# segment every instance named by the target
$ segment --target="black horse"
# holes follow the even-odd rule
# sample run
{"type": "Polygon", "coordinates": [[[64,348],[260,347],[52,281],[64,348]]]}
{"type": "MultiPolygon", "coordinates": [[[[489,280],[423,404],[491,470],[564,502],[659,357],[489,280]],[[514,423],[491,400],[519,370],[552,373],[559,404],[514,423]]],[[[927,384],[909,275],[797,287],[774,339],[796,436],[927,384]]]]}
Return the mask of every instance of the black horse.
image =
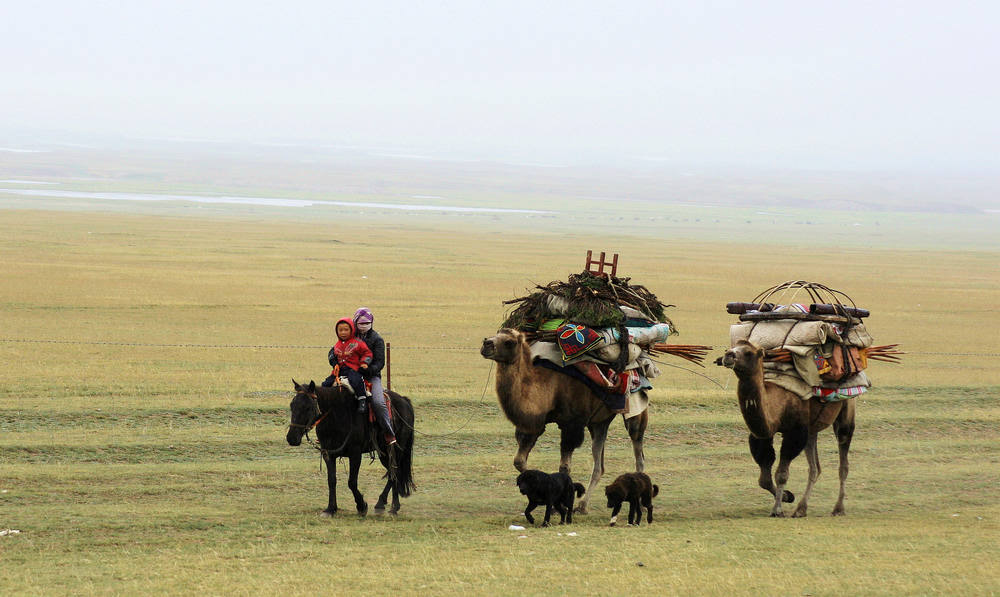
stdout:
{"type": "Polygon", "coordinates": [[[333,387],[317,387],[313,380],[306,387],[292,380],[296,394],[290,404],[291,421],[286,438],[290,445],[298,446],[307,432],[314,427],[327,467],[329,497],[328,506],[322,513],[328,516],[337,513],[336,488],[336,468],[332,459],[346,456],[349,460],[349,474],[348,485],[354,496],[358,513],[363,517],[369,508],[358,488],[358,477],[363,453],[376,452],[387,473],[388,480],[375,506],[375,511],[384,511],[389,491],[392,490],[392,514],[398,513],[400,506],[399,497],[408,497],[415,486],[412,475],[412,450],[414,439],[414,412],[410,400],[406,397],[390,391],[392,417],[397,443],[390,447],[377,423],[369,423],[367,415],[357,413],[357,402],[350,388],[337,385],[333,387]]]}

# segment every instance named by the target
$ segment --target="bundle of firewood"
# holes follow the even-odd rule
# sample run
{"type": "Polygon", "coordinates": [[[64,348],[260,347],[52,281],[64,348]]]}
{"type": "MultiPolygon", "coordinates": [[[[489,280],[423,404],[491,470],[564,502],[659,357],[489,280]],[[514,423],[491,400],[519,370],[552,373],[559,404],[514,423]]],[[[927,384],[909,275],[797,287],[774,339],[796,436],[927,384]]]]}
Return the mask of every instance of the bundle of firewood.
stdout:
{"type": "MultiPolygon", "coordinates": [[[[882,361],[897,364],[901,363],[900,355],[906,354],[905,352],[898,350],[899,344],[891,344],[858,349],[859,354],[866,359],[882,361]]],[[[773,362],[792,362],[792,354],[788,349],[779,348],[765,351],[765,360],[773,362]]]]}
{"type": "Polygon", "coordinates": [[[657,356],[660,354],[666,354],[676,356],[682,358],[698,365],[703,366],[702,362],[706,354],[714,347],[701,345],[687,345],[675,344],[657,343],[648,348],[647,352],[652,356],[657,356]]]}

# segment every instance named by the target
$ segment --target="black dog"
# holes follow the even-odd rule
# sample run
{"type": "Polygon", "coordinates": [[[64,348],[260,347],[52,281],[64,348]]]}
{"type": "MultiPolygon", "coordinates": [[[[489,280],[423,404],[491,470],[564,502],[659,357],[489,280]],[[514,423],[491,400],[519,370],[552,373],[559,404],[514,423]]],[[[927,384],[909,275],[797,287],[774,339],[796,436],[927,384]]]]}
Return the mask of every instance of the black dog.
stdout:
{"type": "Polygon", "coordinates": [[[520,493],[528,497],[529,503],[523,513],[530,524],[534,524],[534,519],[530,513],[536,506],[542,505],[546,507],[544,520],[542,526],[549,526],[550,517],[554,508],[560,515],[560,524],[572,522],[572,516],[574,497],[582,497],[585,491],[584,485],[578,483],[574,483],[568,474],[561,472],[550,474],[537,470],[528,470],[519,475],[516,482],[520,493]]]}
{"type": "Polygon", "coordinates": [[[648,476],[643,473],[627,473],[620,476],[604,489],[608,500],[608,507],[613,509],[610,526],[615,526],[623,502],[629,502],[628,524],[640,525],[642,517],[642,508],[646,507],[648,523],[652,524],[652,498],[658,494],[659,489],[657,485],[653,484],[648,476]]]}

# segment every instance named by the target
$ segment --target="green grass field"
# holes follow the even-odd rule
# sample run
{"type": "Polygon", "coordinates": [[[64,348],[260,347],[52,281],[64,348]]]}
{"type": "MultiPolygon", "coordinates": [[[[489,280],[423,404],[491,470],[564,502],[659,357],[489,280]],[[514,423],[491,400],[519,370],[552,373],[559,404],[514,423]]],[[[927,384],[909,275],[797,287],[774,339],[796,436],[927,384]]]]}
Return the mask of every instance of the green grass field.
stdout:
{"type": "MultiPolygon", "coordinates": [[[[332,594],[705,595],[986,595],[1000,593],[996,540],[1000,526],[1000,353],[994,313],[1000,299],[995,220],[895,213],[879,220],[879,232],[749,221],[733,210],[713,221],[696,208],[662,208],[606,227],[595,204],[581,210],[581,220],[324,210],[142,206],[133,214],[120,207],[13,199],[0,214],[0,360],[0,528],[21,531],[0,537],[0,592],[6,595],[117,594],[274,594],[287,591],[332,594]],[[652,393],[646,470],[661,488],[652,527],[608,528],[608,512],[598,496],[572,526],[509,531],[526,505],[513,483],[513,429],[497,407],[489,363],[477,349],[504,317],[504,300],[581,270],[587,249],[620,253],[621,272],[658,294],[681,333],[676,342],[714,345],[712,360],[728,345],[727,301],[745,300],[786,279],[814,280],[843,291],[872,313],[868,326],[877,343],[902,343],[904,365],[872,364],[874,388],[859,400],[845,518],[828,517],[837,494],[836,451],[831,431],[820,438],[821,476],[806,519],[769,519],[770,496],[758,488],[730,371],[710,365],[703,370],[668,356],[652,393]],[[376,312],[376,327],[392,344],[392,385],[413,400],[417,418],[415,473],[418,490],[393,517],[318,516],[326,500],[325,477],[315,450],[284,443],[292,381],[325,378],[333,321],[364,303],[376,312]]],[[[608,444],[606,481],[631,468],[631,449],[620,423],[613,424],[608,444]]],[[[558,463],[558,432],[553,426],[531,454],[530,466],[554,470],[558,463]]],[[[381,485],[378,463],[363,465],[360,484],[372,504],[381,485]]],[[[588,441],[575,457],[573,475],[583,480],[590,470],[588,441]]],[[[791,491],[802,492],[807,467],[803,456],[792,465],[791,491]]],[[[878,214],[837,214],[874,223],[878,214]]],[[[343,463],[340,502],[349,504],[343,463]]]]}

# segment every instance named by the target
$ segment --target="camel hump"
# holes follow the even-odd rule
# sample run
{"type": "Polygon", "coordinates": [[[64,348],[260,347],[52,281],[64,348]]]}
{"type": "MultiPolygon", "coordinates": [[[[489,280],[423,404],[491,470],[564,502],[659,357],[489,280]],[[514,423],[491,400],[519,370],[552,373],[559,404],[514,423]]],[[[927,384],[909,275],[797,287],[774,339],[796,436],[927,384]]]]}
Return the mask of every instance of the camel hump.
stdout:
{"type": "Polygon", "coordinates": [[[655,497],[658,495],[659,489],[658,485],[654,484],[652,487],[652,496],[655,497]]]}
{"type": "Polygon", "coordinates": [[[583,496],[586,490],[586,488],[580,483],[574,483],[573,486],[576,492],[576,497],[578,498],[583,496]]]}

